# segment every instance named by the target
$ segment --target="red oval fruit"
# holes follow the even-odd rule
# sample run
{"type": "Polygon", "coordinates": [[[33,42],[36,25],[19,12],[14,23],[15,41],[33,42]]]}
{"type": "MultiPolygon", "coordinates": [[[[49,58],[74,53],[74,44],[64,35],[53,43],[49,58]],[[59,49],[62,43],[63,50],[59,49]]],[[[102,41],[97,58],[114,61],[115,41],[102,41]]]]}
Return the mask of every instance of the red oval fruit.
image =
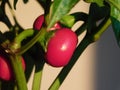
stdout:
{"type": "MultiPolygon", "coordinates": [[[[41,16],[38,16],[34,22],[33,27],[35,30],[40,30],[40,27],[41,29],[43,22],[44,24],[44,15],[39,15],[41,16]]],[[[53,27],[48,30],[49,31],[59,29],[61,28],[60,23],[57,22],[53,27]]]]}
{"type": "Polygon", "coordinates": [[[21,57],[22,66],[24,71],[25,71],[26,67],[25,61],[23,57],[21,57]]]}
{"type": "Polygon", "coordinates": [[[39,15],[41,16],[38,16],[34,22],[33,27],[35,30],[40,30],[40,28],[41,28],[44,21],[44,15],[39,15]]]}
{"type": "Polygon", "coordinates": [[[61,28],[63,29],[56,30],[56,31],[53,37],[51,37],[51,38],[48,42],[46,55],[46,59],[47,63],[51,65],[52,66],[57,67],[61,67],[67,65],[72,56],[77,44],[78,40],[77,35],[71,30],[67,28],[61,28]]]}
{"type": "MultiPolygon", "coordinates": [[[[0,53],[0,79],[8,81],[11,80],[13,80],[14,76],[13,78],[13,73],[11,65],[10,67],[10,62],[9,62],[7,57],[4,55],[0,53]]],[[[21,62],[22,60],[22,66],[25,71],[25,62],[23,58],[22,58],[21,62]]]]}

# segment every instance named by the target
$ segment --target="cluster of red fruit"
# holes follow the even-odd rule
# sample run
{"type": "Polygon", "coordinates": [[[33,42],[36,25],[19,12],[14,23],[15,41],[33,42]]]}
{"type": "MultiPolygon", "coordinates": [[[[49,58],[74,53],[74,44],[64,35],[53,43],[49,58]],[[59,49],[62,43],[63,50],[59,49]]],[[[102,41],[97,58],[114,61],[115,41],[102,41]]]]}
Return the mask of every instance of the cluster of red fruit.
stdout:
{"type": "MultiPolygon", "coordinates": [[[[55,32],[54,35],[50,38],[47,44],[47,46],[45,54],[46,63],[47,63],[52,66],[57,67],[61,67],[67,65],[70,60],[70,59],[72,56],[76,47],[78,40],[77,36],[71,29],[67,28],[61,26],[60,23],[56,23],[52,28],[48,30],[48,32],[52,30],[56,31],[55,32]]],[[[2,54],[1,52],[0,55],[0,79],[7,80],[11,80],[14,76],[12,70],[12,69],[9,62],[8,63],[8,59],[7,56],[2,54]]],[[[36,30],[40,30],[42,26],[42,25],[44,22],[44,15],[39,15],[41,16],[37,17],[33,25],[33,28],[36,30]]],[[[23,57],[21,60],[24,71],[25,69],[25,63],[23,59],[23,57]]]]}

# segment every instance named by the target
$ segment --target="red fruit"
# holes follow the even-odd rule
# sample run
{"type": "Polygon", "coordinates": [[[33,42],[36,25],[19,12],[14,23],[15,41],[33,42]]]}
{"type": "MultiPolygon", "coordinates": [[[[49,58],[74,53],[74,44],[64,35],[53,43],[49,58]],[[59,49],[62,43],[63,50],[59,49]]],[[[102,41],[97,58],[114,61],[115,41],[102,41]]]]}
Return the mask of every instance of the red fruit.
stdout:
{"type": "Polygon", "coordinates": [[[23,69],[25,72],[26,66],[23,56],[21,60],[23,69]]]}
{"type": "Polygon", "coordinates": [[[33,27],[35,30],[40,30],[40,28],[41,28],[44,21],[44,15],[39,15],[41,16],[38,16],[34,22],[33,27]]]}
{"type": "Polygon", "coordinates": [[[77,35],[71,30],[67,28],[61,28],[63,29],[56,30],[56,31],[53,37],[51,37],[51,38],[48,42],[46,55],[46,59],[47,63],[51,65],[52,66],[57,67],[61,67],[67,65],[71,58],[76,47],[78,40],[77,35]]]}
{"type": "MultiPolygon", "coordinates": [[[[12,66],[11,68],[10,63],[7,57],[7,56],[4,55],[0,53],[0,79],[8,81],[11,80],[13,80],[14,76],[13,75],[12,66]]],[[[22,61],[22,64],[24,71],[25,69],[25,63],[23,57],[21,61],[22,61]]]]}
{"type": "MultiPolygon", "coordinates": [[[[40,27],[41,29],[43,22],[44,24],[44,15],[39,15],[41,16],[38,16],[34,22],[33,27],[35,30],[40,30],[40,27]]],[[[49,31],[54,30],[62,28],[61,27],[59,23],[56,23],[53,27],[48,30],[49,31]]]]}

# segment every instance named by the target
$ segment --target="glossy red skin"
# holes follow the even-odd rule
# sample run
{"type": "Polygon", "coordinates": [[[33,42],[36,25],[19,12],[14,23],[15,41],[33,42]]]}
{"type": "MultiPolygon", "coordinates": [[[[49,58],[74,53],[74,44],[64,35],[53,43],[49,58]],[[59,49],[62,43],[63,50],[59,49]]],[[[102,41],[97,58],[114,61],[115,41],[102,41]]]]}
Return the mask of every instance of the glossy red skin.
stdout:
{"type": "Polygon", "coordinates": [[[44,21],[44,15],[39,15],[41,16],[38,16],[34,22],[33,27],[35,30],[40,30],[40,28],[41,28],[44,21]]]}
{"type": "MultiPolygon", "coordinates": [[[[33,27],[35,30],[40,30],[42,26],[42,25],[44,22],[44,15],[39,15],[41,16],[38,16],[34,22],[33,27]]],[[[48,30],[49,31],[59,29],[61,28],[60,24],[57,22],[53,27],[48,30]]]]}
{"type": "MultiPolygon", "coordinates": [[[[12,68],[10,65],[10,62],[9,62],[7,57],[4,55],[0,54],[0,79],[7,81],[13,80],[14,78],[12,68]]],[[[22,61],[22,66],[25,71],[25,66],[26,68],[25,63],[23,57],[21,61],[22,61]]]]}
{"type": "Polygon", "coordinates": [[[71,30],[67,28],[61,28],[63,29],[56,30],[56,31],[53,37],[49,40],[47,48],[46,57],[46,59],[47,63],[54,67],[61,67],[67,65],[71,58],[76,47],[78,40],[77,35],[71,30]]]}

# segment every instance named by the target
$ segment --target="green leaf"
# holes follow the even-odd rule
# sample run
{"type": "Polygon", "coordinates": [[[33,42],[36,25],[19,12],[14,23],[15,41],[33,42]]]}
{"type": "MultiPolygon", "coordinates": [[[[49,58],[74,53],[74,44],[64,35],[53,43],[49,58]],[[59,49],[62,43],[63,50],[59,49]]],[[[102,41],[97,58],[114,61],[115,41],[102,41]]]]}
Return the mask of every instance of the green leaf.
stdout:
{"type": "Polygon", "coordinates": [[[106,5],[100,7],[99,5],[95,3],[91,3],[89,13],[89,18],[91,18],[95,21],[97,21],[102,19],[110,13],[110,8],[108,4],[104,4],[106,5]]]}
{"type": "Polygon", "coordinates": [[[14,4],[14,9],[16,9],[16,5],[18,1],[19,0],[14,0],[13,6],[14,4]]]}
{"type": "MultiPolygon", "coordinates": [[[[110,12],[110,8],[108,4],[105,5],[100,7],[99,5],[95,3],[91,3],[89,10],[88,24],[88,28],[87,29],[89,33],[97,32],[96,31],[96,27],[97,29],[98,23],[97,22],[104,19],[104,18],[109,16],[110,12]]],[[[100,23],[99,22],[99,24],[100,24],[100,23]]]]}
{"type": "Polygon", "coordinates": [[[37,0],[37,1],[42,7],[44,11],[44,14],[47,15],[49,13],[51,4],[52,4],[52,1],[50,0],[37,0]]]}
{"type": "Polygon", "coordinates": [[[26,3],[30,0],[23,0],[24,3],[26,3]]]}
{"type": "Polygon", "coordinates": [[[60,20],[60,24],[61,23],[65,26],[69,28],[70,28],[74,25],[75,21],[75,17],[71,15],[66,15],[60,20]]]}
{"type": "Polygon", "coordinates": [[[3,12],[2,8],[0,6],[0,22],[2,20],[3,12]]]}
{"type": "Polygon", "coordinates": [[[0,30],[0,44],[6,41],[6,38],[0,30]]]}
{"type": "Polygon", "coordinates": [[[67,15],[63,16],[60,20],[59,22],[64,26],[70,28],[78,21],[82,21],[87,22],[88,16],[86,13],[82,12],[77,12],[67,15]]]}
{"type": "Polygon", "coordinates": [[[84,0],[85,2],[92,3],[96,3],[100,6],[103,6],[104,4],[104,0],[84,0]]]}
{"type": "Polygon", "coordinates": [[[120,12],[119,7],[120,9],[120,4],[119,0],[114,0],[114,2],[110,2],[111,10],[111,19],[114,33],[115,33],[116,38],[119,45],[120,47],[120,12]]]}
{"type": "MultiPolygon", "coordinates": [[[[13,7],[14,5],[14,9],[16,9],[16,5],[18,1],[19,0],[14,0],[13,7]]],[[[30,0],[23,0],[24,3],[26,3],[30,0]]]]}
{"type": "Polygon", "coordinates": [[[116,37],[116,39],[118,43],[119,47],[120,45],[120,21],[117,20],[113,17],[111,17],[112,25],[114,33],[116,37]]]}
{"type": "Polygon", "coordinates": [[[58,21],[72,9],[73,6],[74,8],[74,5],[80,0],[54,0],[53,5],[51,8],[50,20],[49,23],[48,28],[52,27],[57,21],[58,21]]]}
{"type": "Polygon", "coordinates": [[[120,9],[120,4],[119,0],[113,0],[115,1],[110,4],[111,8],[111,16],[115,18],[116,20],[120,21],[120,12],[119,7],[120,9]]]}

